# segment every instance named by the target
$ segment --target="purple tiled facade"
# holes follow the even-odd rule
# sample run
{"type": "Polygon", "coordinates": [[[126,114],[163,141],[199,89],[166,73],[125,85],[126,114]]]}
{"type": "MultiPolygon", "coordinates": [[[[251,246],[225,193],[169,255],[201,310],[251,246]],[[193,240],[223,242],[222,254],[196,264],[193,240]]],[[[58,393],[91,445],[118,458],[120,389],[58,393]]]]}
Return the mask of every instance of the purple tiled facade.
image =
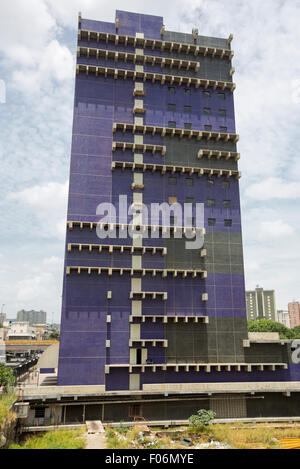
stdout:
{"type": "MultiPolygon", "coordinates": [[[[107,391],[143,389],[144,384],[299,380],[297,367],[267,372],[217,371],[213,365],[210,373],[196,369],[196,365],[253,363],[251,356],[246,357],[243,342],[247,337],[247,329],[238,170],[230,41],[163,31],[163,18],[117,11],[115,24],[82,19],[79,23],[78,49],[70,180],[58,381],[58,385],[105,385],[107,391]],[[100,203],[113,203],[117,208],[120,194],[127,195],[129,206],[135,201],[135,194],[142,194],[143,203],[150,209],[150,204],[168,202],[170,197],[176,197],[179,203],[185,203],[188,199],[205,204],[205,255],[201,257],[200,250],[186,251],[184,241],[171,239],[143,239],[142,248],[165,248],[166,253],[125,249],[123,253],[117,246],[133,247],[133,239],[121,239],[118,226],[116,239],[99,240],[96,232],[97,208],[100,203]],[[164,66],[137,58],[142,49],[142,56],[200,63],[199,71],[183,66],[164,66]],[[167,292],[167,299],[131,297],[133,279],[141,279],[142,292],[167,292]],[[149,149],[113,148],[114,143],[132,144],[138,136],[145,145],[165,147],[166,153],[149,149]],[[133,188],[134,174],[143,175],[143,187],[133,188]],[[133,257],[141,257],[141,269],[134,270],[133,257]],[[137,100],[142,102],[144,111],[133,113],[137,100]],[[199,150],[211,150],[212,154],[197,158],[199,150]],[[203,271],[204,275],[185,275],[183,271],[203,271]],[[164,369],[152,370],[154,365],[169,365],[164,369]],[[166,317],[153,323],[152,316],[166,317]],[[189,372],[182,369],[183,364],[190,365],[189,372]],[[171,133],[175,125],[181,134],[171,133]],[[142,309],[138,313],[133,309],[139,305],[142,309]],[[172,365],[181,365],[176,373],[172,365]]],[[[160,218],[155,224],[162,225],[160,218]]],[[[119,218],[118,223],[127,223],[119,218]]]]}

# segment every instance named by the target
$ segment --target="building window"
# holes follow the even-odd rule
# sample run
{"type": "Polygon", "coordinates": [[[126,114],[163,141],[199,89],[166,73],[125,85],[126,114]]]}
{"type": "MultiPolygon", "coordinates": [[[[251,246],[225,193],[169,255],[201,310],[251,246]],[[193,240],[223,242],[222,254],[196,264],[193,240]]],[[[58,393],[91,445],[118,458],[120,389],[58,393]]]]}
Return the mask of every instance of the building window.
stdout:
{"type": "Polygon", "coordinates": [[[168,184],[171,185],[177,185],[177,178],[175,177],[169,177],[168,180],[168,184]]]}
{"type": "Polygon", "coordinates": [[[219,93],[217,94],[219,99],[225,100],[226,98],[226,94],[221,92],[217,92],[219,93]]]}
{"type": "Polygon", "coordinates": [[[191,89],[189,88],[185,88],[184,90],[184,94],[190,96],[191,94],[191,89]]]}
{"type": "Polygon", "coordinates": [[[203,96],[206,97],[210,98],[211,96],[211,92],[206,90],[204,91],[203,92],[203,96]]]}
{"type": "Polygon", "coordinates": [[[227,113],[225,109],[219,109],[218,111],[218,115],[223,117],[227,117],[226,116],[227,113]]]}
{"type": "Polygon", "coordinates": [[[185,105],[184,108],[184,113],[191,113],[192,111],[192,106],[185,105]]]}
{"type": "Polygon", "coordinates": [[[208,199],[207,202],[207,206],[210,207],[215,207],[216,204],[215,199],[208,199]]]}
{"type": "Polygon", "coordinates": [[[222,184],[222,188],[225,189],[229,189],[230,185],[229,181],[223,181],[222,184]]]}
{"type": "Polygon", "coordinates": [[[204,127],[205,131],[209,131],[208,132],[212,131],[212,125],[205,125],[204,127]]]}
{"type": "Polygon", "coordinates": [[[192,124],[190,123],[184,123],[184,129],[187,130],[191,130],[192,128],[192,124]]]}
{"type": "Polygon", "coordinates": [[[35,418],[40,419],[44,419],[45,417],[45,408],[39,407],[37,408],[35,408],[35,418]]]}
{"type": "Polygon", "coordinates": [[[232,227],[232,220],[230,219],[225,219],[224,222],[224,226],[227,227],[232,227]]]}
{"type": "Polygon", "coordinates": [[[171,128],[176,128],[176,122],[174,121],[168,121],[168,127],[171,128]]]}
{"type": "Polygon", "coordinates": [[[186,178],[185,183],[186,181],[186,185],[189,187],[192,187],[194,184],[194,182],[192,178],[186,178]]]}
{"type": "Polygon", "coordinates": [[[141,410],[141,405],[136,404],[134,405],[129,406],[129,417],[133,418],[137,417],[141,417],[142,413],[141,415],[142,408],[141,410]]]}
{"type": "Polygon", "coordinates": [[[223,207],[226,208],[231,208],[231,201],[229,200],[224,200],[223,203],[223,207]]]}
{"type": "Polygon", "coordinates": [[[168,92],[171,94],[176,94],[176,90],[175,87],[168,87],[168,92]]]}
{"type": "Polygon", "coordinates": [[[171,111],[176,111],[176,104],[168,104],[168,110],[171,111]]]}
{"type": "Polygon", "coordinates": [[[214,180],[210,178],[207,179],[207,184],[209,187],[214,186],[214,180]]]}
{"type": "Polygon", "coordinates": [[[187,197],[186,199],[186,203],[189,204],[194,204],[194,198],[190,197],[187,197]]]}
{"type": "Polygon", "coordinates": [[[216,219],[214,218],[209,218],[208,221],[208,226],[216,226],[216,219]]]}
{"type": "Polygon", "coordinates": [[[203,109],[203,113],[206,115],[210,115],[211,113],[211,108],[207,107],[204,107],[203,109]]]}
{"type": "Polygon", "coordinates": [[[223,133],[227,133],[227,127],[225,126],[220,126],[220,132],[223,133]]]}

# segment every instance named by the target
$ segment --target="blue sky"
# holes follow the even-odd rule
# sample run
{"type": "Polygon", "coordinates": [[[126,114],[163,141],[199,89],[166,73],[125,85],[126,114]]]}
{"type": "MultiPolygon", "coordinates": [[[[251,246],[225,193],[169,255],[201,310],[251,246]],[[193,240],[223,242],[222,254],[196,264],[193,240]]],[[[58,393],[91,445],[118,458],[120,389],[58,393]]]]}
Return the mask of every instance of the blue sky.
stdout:
{"type": "MultiPolygon", "coordinates": [[[[19,309],[44,309],[58,321],[60,314],[66,211],[67,184],[69,168],[72,120],[77,19],[78,11],[82,11],[83,17],[114,22],[115,9],[125,9],[123,1],[81,0],[2,0],[1,5],[0,32],[0,150],[1,172],[0,201],[0,303],[9,317],[14,317],[19,309]],[[5,104],[3,89],[5,84],[6,94],[5,104]]],[[[166,29],[189,32],[196,26],[200,34],[227,38],[231,32],[234,36],[233,44],[236,89],[235,98],[237,131],[240,135],[239,149],[241,153],[240,168],[243,173],[241,187],[246,283],[248,288],[254,288],[257,284],[276,291],[278,309],[286,309],[288,301],[300,299],[299,282],[300,251],[299,242],[300,157],[299,153],[300,91],[300,3],[293,0],[253,0],[249,2],[237,0],[169,0],[148,2],[141,0],[126,2],[126,10],[164,16],[166,29]]]]}

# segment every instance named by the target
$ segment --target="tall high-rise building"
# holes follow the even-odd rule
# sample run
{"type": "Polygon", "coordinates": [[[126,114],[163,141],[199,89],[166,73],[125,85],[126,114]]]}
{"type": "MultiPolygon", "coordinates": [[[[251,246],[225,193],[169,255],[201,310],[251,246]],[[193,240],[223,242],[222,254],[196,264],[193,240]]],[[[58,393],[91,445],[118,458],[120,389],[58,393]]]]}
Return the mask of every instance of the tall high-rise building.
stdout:
{"type": "Polygon", "coordinates": [[[190,34],[167,31],[162,17],[117,11],[115,23],[79,19],[75,98],[62,312],[58,380],[58,386],[96,385],[105,393],[121,391],[159,392],[201,390],[206,383],[263,381],[263,370],[266,382],[288,379],[286,349],[277,341],[272,346],[248,340],[239,187],[238,151],[233,96],[234,91],[231,40],[201,36],[196,29],[190,34]],[[153,216],[153,204],[176,204],[167,222],[166,207],[153,216]],[[180,211],[183,204],[193,209],[183,222],[180,211]],[[196,240],[186,239],[196,234],[196,240]]]}
{"type": "Polygon", "coordinates": [[[298,302],[292,302],[288,304],[288,308],[290,319],[290,327],[293,328],[297,326],[300,326],[300,303],[298,302]]]}
{"type": "Polygon", "coordinates": [[[277,312],[277,322],[281,323],[282,324],[286,327],[289,328],[291,327],[290,320],[290,316],[289,311],[279,310],[277,312]]]}
{"type": "Polygon", "coordinates": [[[277,317],[276,314],[276,309],[275,290],[264,290],[263,288],[257,287],[255,290],[246,292],[247,316],[248,320],[268,319],[276,322],[277,317]]]}
{"type": "Polygon", "coordinates": [[[43,311],[33,311],[35,310],[28,311],[22,310],[17,313],[17,321],[20,322],[27,322],[31,325],[38,324],[46,324],[47,320],[47,313],[43,311]]]}

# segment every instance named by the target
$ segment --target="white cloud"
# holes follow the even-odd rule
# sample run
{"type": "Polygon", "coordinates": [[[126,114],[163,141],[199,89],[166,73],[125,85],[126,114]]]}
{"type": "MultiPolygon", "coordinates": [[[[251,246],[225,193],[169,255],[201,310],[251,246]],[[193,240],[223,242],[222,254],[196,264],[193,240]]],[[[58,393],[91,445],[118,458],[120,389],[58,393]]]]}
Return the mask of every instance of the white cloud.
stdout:
{"type": "Polygon", "coordinates": [[[261,240],[280,239],[284,242],[286,237],[292,235],[294,231],[293,227],[286,223],[281,220],[270,221],[262,222],[259,229],[258,238],[261,240]]]}
{"type": "Polygon", "coordinates": [[[258,200],[283,199],[296,199],[300,198],[300,187],[299,182],[294,182],[286,180],[279,178],[269,178],[259,182],[251,185],[246,189],[245,194],[247,197],[258,200]]]}
{"type": "Polygon", "coordinates": [[[34,300],[39,299],[44,299],[41,301],[45,302],[49,299],[50,289],[54,281],[53,275],[49,273],[43,273],[33,277],[23,279],[17,283],[16,288],[16,293],[17,301],[21,301],[27,303],[34,300]]]}
{"type": "Polygon", "coordinates": [[[68,183],[61,184],[54,182],[50,182],[44,185],[32,187],[19,192],[9,194],[8,199],[19,203],[29,208],[30,212],[38,218],[40,223],[38,229],[42,229],[44,233],[52,237],[56,237],[64,239],[65,233],[67,206],[68,183]]]}

